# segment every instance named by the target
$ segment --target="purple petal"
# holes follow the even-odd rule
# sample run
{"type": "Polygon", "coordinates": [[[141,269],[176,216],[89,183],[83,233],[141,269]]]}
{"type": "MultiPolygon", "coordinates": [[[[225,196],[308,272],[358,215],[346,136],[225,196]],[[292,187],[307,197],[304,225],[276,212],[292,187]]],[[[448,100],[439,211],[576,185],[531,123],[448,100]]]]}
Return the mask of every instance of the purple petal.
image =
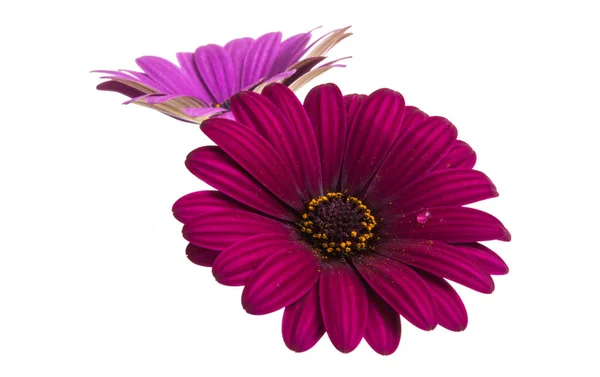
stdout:
{"type": "Polygon", "coordinates": [[[335,348],[344,353],[350,352],[356,348],[364,335],[367,323],[368,309],[368,301],[364,285],[357,274],[348,263],[333,260],[328,264],[323,265],[319,285],[320,302],[324,325],[328,335],[335,348]]]}
{"type": "Polygon", "coordinates": [[[234,76],[234,92],[237,93],[243,88],[242,83],[242,70],[243,64],[247,54],[248,50],[254,41],[252,38],[239,38],[241,39],[236,39],[229,42],[224,46],[225,51],[229,54],[233,66],[234,76]]]}
{"type": "Polygon", "coordinates": [[[212,118],[203,122],[201,130],[249,173],[280,199],[298,211],[303,210],[304,206],[298,185],[288,171],[294,167],[285,166],[278,152],[268,141],[253,130],[237,122],[218,118],[212,118]]]}
{"type": "Polygon", "coordinates": [[[357,113],[359,109],[366,100],[367,96],[362,94],[352,94],[348,95],[345,95],[344,98],[346,105],[346,114],[347,126],[350,130],[355,119],[357,113]]]}
{"type": "Polygon", "coordinates": [[[472,169],[476,162],[476,155],[472,148],[466,143],[462,141],[457,140],[448,154],[440,161],[438,165],[434,170],[439,170],[453,168],[459,168],[472,169]]]}
{"type": "Polygon", "coordinates": [[[242,73],[242,89],[247,87],[263,78],[265,78],[272,68],[279,51],[281,43],[281,32],[272,32],[264,35],[258,38],[249,48],[243,64],[242,73]]]}
{"type": "Polygon", "coordinates": [[[416,178],[430,171],[448,152],[456,140],[457,130],[449,121],[440,117],[431,117],[421,124],[405,131],[399,138],[382,164],[367,191],[365,198],[367,202],[372,203],[378,206],[385,203],[389,203],[389,198],[395,194],[416,178]]]}
{"type": "Polygon", "coordinates": [[[468,317],[466,309],[458,293],[453,289],[451,285],[442,278],[425,272],[420,272],[421,277],[425,280],[429,287],[435,306],[438,322],[443,327],[452,331],[462,331],[467,327],[468,321],[468,317]]]}
{"type": "Polygon", "coordinates": [[[289,87],[290,85],[309,72],[319,63],[325,59],[325,57],[314,57],[310,58],[304,59],[291,66],[289,69],[294,69],[295,73],[291,76],[282,82],[285,85],[289,87]]]}
{"type": "Polygon", "coordinates": [[[217,257],[220,253],[220,251],[213,250],[204,248],[189,243],[186,249],[186,254],[189,260],[195,264],[206,267],[211,267],[217,257]]]}
{"type": "Polygon", "coordinates": [[[387,239],[410,238],[427,239],[455,243],[466,243],[498,239],[504,241],[510,241],[511,237],[508,231],[499,220],[491,215],[475,209],[451,206],[449,207],[436,207],[399,215],[389,219],[380,224],[380,236],[387,239]]]}
{"type": "Polygon", "coordinates": [[[159,57],[149,56],[143,56],[135,60],[138,65],[148,76],[159,84],[169,92],[164,94],[182,94],[191,95],[192,91],[186,78],[178,66],[167,60],[159,57]]]}
{"type": "Polygon", "coordinates": [[[366,293],[369,299],[368,320],[368,324],[365,333],[365,339],[372,349],[378,353],[384,355],[389,355],[395,352],[399,345],[401,334],[401,326],[399,314],[374,292],[370,290],[366,293]]]}
{"type": "Polygon", "coordinates": [[[209,105],[217,102],[216,100],[208,90],[205,85],[196,68],[195,59],[195,54],[187,52],[181,52],[177,54],[178,61],[181,67],[183,74],[187,79],[191,90],[191,94],[209,105]]]}
{"type": "Polygon", "coordinates": [[[235,119],[242,124],[253,129],[255,133],[262,136],[272,145],[276,145],[280,156],[282,160],[285,171],[290,175],[290,179],[294,182],[300,183],[298,186],[304,201],[310,200],[310,193],[306,192],[306,187],[302,171],[308,170],[304,163],[304,156],[305,150],[298,150],[296,142],[299,135],[302,131],[293,127],[288,124],[287,120],[275,105],[262,95],[252,92],[240,92],[231,100],[231,106],[235,119]]]}
{"type": "Polygon", "coordinates": [[[418,108],[411,106],[406,106],[405,111],[405,117],[403,121],[403,127],[405,130],[409,130],[413,128],[422,124],[429,116],[418,108]]]}
{"type": "Polygon", "coordinates": [[[185,115],[187,115],[191,117],[205,117],[213,115],[220,113],[222,113],[227,110],[220,108],[214,108],[208,107],[206,108],[183,108],[182,110],[185,115]]]}
{"type": "Polygon", "coordinates": [[[273,234],[261,234],[240,240],[240,242],[233,244],[221,253],[214,263],[212,272],[218,282],[224,285],[235,286],[244,285],[255,269],[269,257],[275,254],[285,251],[288,246],[293,243],[293,236],[285,234],[277,233],[273,234]]]}
{"type": "Polygon", "coordinates": [[[233,65],[229,55],[222,46],[211,44],[210,45],[202,46],[196,49],[195,54],[195,60],[196,68],[208,90],[213,96],[218,104],[230,98],[234,94],[235,83],[234,85],[235,75],[233,65]]]}
{"type": "Polygon", "coordinates": [[[217,191],[198,191],[186,195],[177,200],[174,204],[172,210],[175,218],[182,223],[188,222],[199,216],[207,214],[207,213],[219,211],[225,208],[234,209],[240,208],[240,205],[238,204],[230,198],[217,191]]]}
{"type": "Polygon", "coordinates": [[[285,344],[291,350],[297,352],[303,352],[308,350],[314,346],[323,335],[325,331],[319,303],[318,284],[315,284],[304,297],[286,307],[283,315],[282,326],[282,333],[285,344]]]}
{"type": "Polygon", "coordinates": [[[384,219],[390,214],[404,213],[430,207],[443,206],[460,206],[491,198],[498,196],[495,186],[484,173],[469,169],[446,169],[422,176],[390,198],[390,202],[381,209],[379,213],[384,219]]]}
{"type": "Polygon", "coordinates": [[[451,280],[482,293],[492,293],[494,289],[494,283],[490,275],[486,272],[476,263],[472,260],[464,257],[451,246],[445,243],[418,239],[405,239],[387,242],[383,242],[377,247],[376,252],[398,261],[431,273],[437,276],[451,280]]]}
{"type": "Polygon", "coordinates": [[[463,255],[476,261],[485,271],[491,275],[503,275],[508,273],[509,269],[505,262],[493,251],[485,246],[478,243],[467,243],[465,244],[453,244],[452,246],[456,249],[463,255]]]}
{"type": "Polygon", "coordinates": [[[145,93],[122,82],[115,81],[107,81],[99,84],[96,88],[99,90],[116,92],[124,95],[130,98],[135,98],[144,95],[145,93]]]}
{"type": "Polygon", "coordinates": [[[307,45],[311,37],[311,33],[305,33],[301,34],[298,34],[291,37],[282,42],[277,57],[269,74],[269,76],[273,76],[279,73],[287,70],[290,66],[298,61],[304,52],[307,45]]]}
{"type": "Polygon", "coordinates": [[[196,149],[189,154],[186,161],[186,165],[190,172],[200,179],[221,192],[248,206],[266,214],[285,220],[292,221],[298,220],[292,209],[283,203],[250,175],[245,170],[218,147],[212,146],[207,146],[196,149]]]}
{"type": "Polygon", "coordinates": [[[276,233],[286,235],[295,234],[296,230],[289,226],[275,220],[250,212],[240,209],[231,209],[227,208],[217,212],[212,212],[205,216],[200,216],[185,224],[183,228],[183,235],[186,240],[199,246],[215,250],[224,250],[233,244],[249,237],[262,234],[276,233]]]}
{"type": "Polygon", "coordinates": [[[349,132],[343,164],[342,189],[347,189],[350,195],[355,195],[361,191],[375,174],[381,163],[388,153],[401,129],[405,104],[401,94],[388,89],[380,89],[369,95],[356,115],[353,125],[349,132]]]}
{"type": "Polygon", "coordinates": [[[408,266],[395,260],[376,254],[364,254],[352,258],[353,263],[369,286],[398,313],[417,327],[427,331],[436,327],[436,319],[433,304],[428,287],[419,275],[408,266]]]}
{"type": "Polygon", "coordinates": [[[272,84],[264,88],[262,94],[272,102],[279,109],[286,119],[290,130],[287,132],[294,142],[293,152],[299,162],[298,168],[300,170],[302,186],[307,188],[311,197],[315,197],[323,194],[322,184],[321,161],[316,137],[308,116],[302,104],[298,99],[296,95],[284,85],[280,84],[272,84]]]}
{"type": "Polygon", "coordinates": [[[338,185],[341,169],[347,130],[344,98],[341,92],[337,86],[333,84],[325,84],[313,88],[308,94],[305,100],[304,105],[312,124],[316,137],[321,164],[323,187],[324,192],[333,192],[338,191],[338,185]]]}
{"type": "Polygon", "coordinates": [[[247,313],[258,315],[271,313],[295,302],[301,298],[317,283],[319,276],[319,260],[309,246],[302,243],[290,243],[284,250],[269,257],[260,265],[248,279],[242,294],[242,304],[247,313]]]}

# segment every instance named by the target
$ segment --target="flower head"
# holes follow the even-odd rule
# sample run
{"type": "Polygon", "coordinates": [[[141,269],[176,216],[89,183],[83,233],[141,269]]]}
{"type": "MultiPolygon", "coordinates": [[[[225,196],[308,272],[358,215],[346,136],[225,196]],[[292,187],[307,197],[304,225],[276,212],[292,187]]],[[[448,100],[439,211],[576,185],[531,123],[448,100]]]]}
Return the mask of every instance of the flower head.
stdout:
{"type": "Polygon", "coordinates": [[[133,103],[154,109],[181,120],[199,123],[209,117],[219,115],[228,117],[230,108],[230,97],[241,91],[252,91],[259,92],[270,82],[281,82],[295,91],[312,79],[332,68],[345,66],[339,63],[340,59],[321,64],[329,50],[352,33],[347,33],[348,27],[329,32],[308,46],[312,32],[295,35],[282,41],[282,32],[268,33],[256,39],[246,38],[232,40],[223,47],[215,44],[198,47],[194,53],[182,52],[177,54],[179,66],[163,58],[152,56],[139,57],[136,62],[143,72],[123,70],[115,71],[95,71],[109,75],[101,78],[110,79],[98,85],[96,89],[121,93],[131,98],[127,103],[133,103]]]}
{"type": "Polygon", "coordinates": [[[464,205],[497,196],[496,188],[485,174],[473,169],[476,157],[469,145],[457,139],[457,130],[447,119],[427,115],[415,107],[405,106],[402,95],[385,88],[368,95],[343,95],[334,84],[318,86],[309,93],[303,106],[289,89],[280,84],[270,84],[261,94],[245,92],[233,96],[231,105],[236,121],[218,118],[206,120],[200,128],[218,145],[201,147],[190,153],[186,162],[189,171],[219,191],[200,191],[184,196],[173,205],[174,216],[184,224],[183,235],[189,243],[186,254],[194,263],[211,267],[217,281],[228,286],[244,285],[242,304],[248,313],[261,315],[285,308],[282,327],[284,341],[290,349],[300,352],[310,349],[326,332],[334,346],[341,352],[351,352],[363,338],[377,353],[392,354],[399,344],[401,331],[400,317],[426,331],[439,325],[456,332],[465,329],[468,315],[460,298],[447,279],[480,292],[491,293],[495,287],[491,275],[508,273],[507,265],[492,251],[478,242],[492,240],[510,241],[510,234],[496,217],[464,205]]]}

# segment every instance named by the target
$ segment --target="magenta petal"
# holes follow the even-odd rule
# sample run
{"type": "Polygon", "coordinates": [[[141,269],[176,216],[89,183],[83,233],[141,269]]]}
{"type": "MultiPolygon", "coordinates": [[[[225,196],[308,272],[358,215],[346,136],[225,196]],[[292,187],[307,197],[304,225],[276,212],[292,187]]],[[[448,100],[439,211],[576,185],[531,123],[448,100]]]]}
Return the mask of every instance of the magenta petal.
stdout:
{"type": "Polygon", "coordinates": [[[146,56],[136,59],[136,62],[149,77],[170,92],[164,94],[193,94],[188,81],[181,71],[179,67],[167,60],[159,57],[151,56],[146,56]]]}
{"type": "Polygon", "coordinates": [[[199,47],[195,52],[195,61],[197,70],[206,86],[213,96],[218,104],[228,99],[235,93],[234,88],[234,83],[235,75],[233,65],[229,55],[223,47],[213,44],[199,47]]]}
{"type": "Polygon", "coordinates": [[[421,124],[405,131],[398,139],[379,169],[377,175],[369,187],[365,197],[366,201],[379,206],[385,203],[389,203],[389,197],[393,196],[399,191],[416,178],[428,172],[435,167],[448,152],[456,140],[457,130],[448,120],[440,117],[431,117],[421,124]]]}
{"type": "Polygon", "coordinates": [[[491,275],[503,275],[509,273],[509,268],[500,256],[485,246],[478,243],[452,244],[452,246],[466,257],[475,260],[485,271],[491,275]]]}
{"type": "Polygon", "coordinates": [[[207,89],[196,68],[196,65],[194,59],[194,54],[189,52],[181,52],[177,54],[178,61],[181,67],[183,74],[189,82],[189,86],[191,89],[191,94],[206,103],[211,104],[216,102],[215,98],[212,95],[207,89]]]}
{"type": "Polygon", "coordinates": [[[242,89],[247,87],[266,77],[272,68],[280,48],[282,34],[279,32],[272,32],[264,35],[258,38],[248,49],[242,68],[242,89]]]}
{"type": "Polygon", "coordinates": [[[341,262],[336,259],[327,264],[323,265],[319,284],[320,304],[325,328],[332,343],[340,352],[347,353],[355,349],[359,344],[364,335],[367,324],[368,310],[368,302],[365,287],[354,269],[346,262],[341,262]]]}
{"type": "Polygon", "coordinates": [[[462,331],[467,327],[468,321],[468,317],[466,309],[460,297],[450,284],[442,278],[426,272],[420,272],[421,277],[425,280],[429,287],[435,305],[438,322],[442,327],[452,331],[462,331]]]}
{"type": "Polygon", "coordinates": [[[279,109],[286,119],[287,123],[290,128],[287,134],[294,140],[293,152],[300,163],[298,167],[302,178],[301,182],[308,190],[312,198],[323,194],[322,183],[321,162],[316,137],[307,114],[303,106],[294,93],[284,85],[275,83],[264,88],[262,94],[272,102],[279,109]]]}
{"type": "Polygon", "coordinates": [[[448,154],[440,161],[438,165],[434,170],[438,170],[454,168],[459,168],[472,169],[476,162],[476,154],[470,146],[466,143],[462,141],[457,140],[453,146],[448,154]]]}
{"type": "Polygon", "coordinates": [[[243,89],[242,82],[242,71],[243,63],[247,54],[249,48],[254,41],[252,38],[239,38],[241,39],[236,39],[229,42],[224,46],[225,51],[228,53],[232,62],[234,74],[234,92],[238,92],[243,89]]]}
{"type": "Polygon", "coordinates": [[[452,246],[442,242],[438,242],[416,239],[403,239],[383,243],[377,246],[376,252],[390,258],[431,273],[437,276],[451,280],[482,293],[492,293],[494,289],[494,283],[490,275],[486,272],[475,262],[456,251],[452,246]]]}
{"type": "Polygon", "coordinates": [[[240,205],[222,193],[217,191],[198,191],[186,195],[177,200],[174,204],[172,209],[175,218],[182,223],[188,222],[197,217],[212,212],[220,211],[225,208],[234,209],[240,208],[240,205]]]}
{"type": "Polygon", "coordinates": [[[342,174],[342,190],[347,189],[350,195],[355,195],[361,191],[375,174],[388,153],[401,129],[405,106],[404,99],[400,93],[387,89],[379,89],[368,96],[358,112],[349,133],[343,162],[344,168],[342,174]]]}
{"type": "Polygon", "coordinates": [[[368,291],[367,294],[369,300],[368,319],[368,324],[365,333],[365,339],[372,349],[378,353],[384,355],[389,355],[395,352],[399,345],[401,334],[401,326],[399,314],[383,300],[373,291],[368,291]]]}
{"type": "Polygon", "coordinates": [[[144,95],[145,93],[139,90],[125,84],[121,82],[115,81],[107,81],[101,83],[97,85],[96,89],[104,91],[110,91],[119,93],[124,95],[130,98],[135,98],[144,95]]]}
{"type": "Polygon", "coordinates": [[[384,205],[379,213],[382,217],[386,218],[388,214],[410,212],[424,208],[440,206],[460,206],[499,196],[496,188],[492,182],[484,173],[469,169],[446,169],[422,176],[390,198],[391,204],[384,205]]]}
{"type": "Polygon", "coordinates": [[[319,155],[321,160],[321,165],[323,188],[325,192],[334,192],[339,191],[338,182],[339,182],[344,151],[344,142],[346,139],[347,130],[344,98],[339,88],[333,84],[325,84],[313,88],[308,94],[304,102],[304,106],[313,126],[318,146],[319,155]]]}
{"type": "Polygon", "coordinates": [[[206,267],[211,267],[217,257],[220,253],[220,251],[213,250],[204,248],[194,245],[190,243],[186,248],[186,254],[189,260],[195,264],[206,267]]]}
{"type": "Polygon", "coordinates": [[[405,116],[403,122],[403,130],[409,130],[422,124],[429,116],[425,113],[419,109],[413,106],[406,106],[405,111],[405,116]]]}
{"type": "Polygon", "coordinates": [[[216,250],[224,250],[233,244],[249,237],[262,234],[276,233],[286,235],[294,234],[297,231],[291,227],[280,222],[257,214],[240,209],[231,209],[227,208],[217,212],[212,212],[205,216],[200,216],[185,224],[183,228],[183,235],[186,240],[199,246],[216,250]]]}
{"type": "Polygon", "coordinates": [[[207,146],[196,149],[189,154],[186,161],[187,168],[197,177],[221,192],[248,206],[266,214],[289,221],[294,221],[298,218],[293,214],[293,210],[277,198],[218,147],[212,146],[207,146]]]}
{"type": "Polygon", "coordinates": [[[353,263],[361,275],[371,288],[397,312],[417,327],[427,331],[436,327],[436,318],[433,304],[428,287],[421,277],[407,265],[390,258],[376,254],[366,254],[351,258],[353,263]]]}
{"type": "Polygon", "coordinates": [[[446,207],[435,207],[386,218],[386,222],[380,223],[380,236],[387,239],[410,238],[427,239],[455,243],[465,243],[492,240],[510,241],[511,235],[499,220],[492,215],[476,209],[452,206],[446,207]]]}
{"type": "Polygon", "coordinates": [[[248,313],[258,315],[271,313],[295,302],[302,297],[317,283],[319,276],[319,260],[311,248],[302,243],[290,243],[284,250],[269,257],[260,265],[248,279],[242,294],[242,305],[248,313]]]}
{"type": "Polygon", "coordinates": [[[357,113],[360,108],[365,101],[368,96],[361,94],[351,94],[349,95],[345,95],[344,98],[346,105],[346,114],[347,126],[350,130],[355,119],[357,113]]]}
{"type": "Polygon", "coordinates": [[[301,211],[304,207],[298,184],[290,179],[289,170],[294,168],[285,165],[278,152],[268,141],[253,130],[234,121],[217,118],[205,120],[201,127],[202,131],[259,182],[280,199],[295,209],[301,211]]]}
{"type": "Polygon", "coordinates": [[[215,261],[212,270],[214,276],[218,282],[225,285],[234,286],[244,285],[255,269],[269,257],[280,252],[284,252],[286,248],[294,244],[293,237],[287,234],[275,233],[273,234],[261,234],[243,239],[224,250],[215,261]]]}
{"type": "Polygon", "coordinates": [[[292,181],[298,182],[303,201],[310,201],[310,194],[306,192],[306,185],[304,185],[304,177],[301,171],[306,171],[304,158],[307,151],[298,149],[297,138],[302,131],[288,124],[287,120],[275,105],[262,95],[252,92],[241,92],[234,97],[231,102],[231,108],[236,120],[240,123],[252,129],[259,135],[265,138],[271,145],[276,146],[280,156],[283,161],[285,171],[289,174],[292,181]]]}
{"type": "Polygon", "coordinates": [[[227,110],[220,108],[215,108],[208,107],[204,108],[183,108],[182,110],[185,115],[187,115],[191,117],[203,117],[208,116],[215,115],[219,113],[222,113],[227,110]]]}
{"type": "Polygon", "coordinates": [[[297,352],[303,352],[308,350],[314,346],[323,335],[325,331],[319,303],[319,293],[318,284],[315,284],[302,298],[291,304],[286,307],[283,315],[282,326],[282,333],[285,344],[291,350],[297,352]]]}

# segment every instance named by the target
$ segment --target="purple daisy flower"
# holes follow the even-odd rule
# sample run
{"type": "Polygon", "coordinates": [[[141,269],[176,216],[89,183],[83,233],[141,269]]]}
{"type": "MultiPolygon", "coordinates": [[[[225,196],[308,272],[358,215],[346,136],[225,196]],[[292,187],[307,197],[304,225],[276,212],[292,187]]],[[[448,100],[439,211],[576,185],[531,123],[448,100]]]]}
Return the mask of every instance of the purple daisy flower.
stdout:
{"type": "Polygon", "coordinates": [[[94,71],[110,75],[101,78],[110,79],[96,86],[100,90],[118,92],[131,98],[126,103],[133,103],[154,109],[181,120],[198,123],[209,117],[218,115],[230,118],[230,98],[236,93],[242,91],[260,92],[270,82],[280,82],[295,91],[312,79],[334,67],[344,67],[339,61],[347,58],[338,59],[319,65],[325,58],[329,50],[352,33],[347,33],[348,27],[329,32],[308,46],[312,32],[295,35],[283,41],[281,32],[268,33],[256,39],[246,38],[232,40],[223,47],[215,44],[198,47],[194,53],[182,52],[177,54],[179,66],[163,58],[152,56],[139,57],[136,62],[143,72],[123,70],[115,71],[94,71]]]}
{"type": "Polygon", "coordinates": [[[363,338],[379,354],[391,354],[398,348],[401,332],[400,316],[420,329],[430,330],[439,325],[457,332],[467,327],[467,313],[460,298],[447,279],[486,294],[495,290],[491,276],[509,272],[501,258],[479,241],[497,240],[510,241],[510,234],[497,218],[465,205],[499,195],[487,175],[472,169],[477,158],[468,144],[457,139],[457,130],[446,118],[429,116],[415,107],[405,106],[402,95],[385,88],[370,94],[344,96],[334,84],[320,85],[309,93],[303,106],[291,90],[280,84],[270,84],[261,93],[243,92],[232,97],[231,108],[237,121],[213,117],[200,127],[217,145],[198,148],[189,154],[186,164],[190,172],[219,191],[199,191],[184,196],[173,205],[174,216],[184,224],[183,235],[189,243],[186,251],[191,262],[211,267],[216,280],[223,285],[243,286],[242,305],[249,314],[262,315],[284,308],[282,330],[285,344],[297,353],[310,349],[326,332],[334,346],[341,352],[352,352],[363,338]]]}

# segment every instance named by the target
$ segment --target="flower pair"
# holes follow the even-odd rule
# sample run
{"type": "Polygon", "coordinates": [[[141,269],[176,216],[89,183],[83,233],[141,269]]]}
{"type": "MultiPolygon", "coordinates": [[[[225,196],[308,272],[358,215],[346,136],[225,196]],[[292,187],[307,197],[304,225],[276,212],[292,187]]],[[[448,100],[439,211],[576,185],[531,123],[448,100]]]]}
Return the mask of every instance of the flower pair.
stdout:
{"type": "MultiPolygon", "coordinates": [[[[287,39],[266,61],[282,63],[247,69],[257,73],[246,77],[245,63],[255,61],[250,48],[264,37],[250,42],[233,41],[222,49],[211,45],[214,55],[229,53],[229,58],[203,60],[197,56],[211,55],[199,48],[194,55],[196,71],[180,57],[181,68],[149,69],[135,75],[138,81],[114,75],[105,85],[132,97],[136,103],[155,108],[179,119],[201,122],[201,130],[217,145],[200,147],[189,154],[185,164],[191,172],[216,190],[189,193],[174,204],[173,213],[182,224],[188,258],[196,264],[211,267],[216,280],[223,285],[243,286],[242,305],[249,314],[261,315],[284,309],[282,331],[286,346],[299,353],[312,348],[325,333],[340,352],[354,351],[363,338],[378,354],[391,354],[399,347],[402,318],[419,328],[430,331],[438,325],[453,331],[465,330],[468,316],[462,301],[448,280],[486,294],[495,290],[492,275],[507,274],[508,268],[499,256],[479,242],[494,240],[510,241],[510,234],[497,218],[467,205],[499,195],[488,176],[474,169],[476,155],[468,144],[457,139],[457,129],[445,118],[428,115],[415,107],[406,106],[402,94],[385,88],[368,95],[343,95],[338,87],[331,83],[313,88],[302,104],[287,85],[308,76],[297,75],[306,59],[298,61],[308,42],[304,34],[287,39]],[[146,85],[151,78],[156,85],[133,93],[134,83],[146,85]],[[204,107],[186,107],[191,97],[204,107]],[[248,43],[249,48],[227,48],[232,44],[248,43]],[[275,67],[296,67],[277,74],[275,67]],[[283,55],[284,45],[297,53],[283,55]],[[244,61],[240,69],[229,69],[238,61],[244,61]]],[[[339,29],[321,41],[320,54],[346,36],[346,29],[339,29]]],[[[314,69],[324,71],[336,63],[314,69]]]]}

